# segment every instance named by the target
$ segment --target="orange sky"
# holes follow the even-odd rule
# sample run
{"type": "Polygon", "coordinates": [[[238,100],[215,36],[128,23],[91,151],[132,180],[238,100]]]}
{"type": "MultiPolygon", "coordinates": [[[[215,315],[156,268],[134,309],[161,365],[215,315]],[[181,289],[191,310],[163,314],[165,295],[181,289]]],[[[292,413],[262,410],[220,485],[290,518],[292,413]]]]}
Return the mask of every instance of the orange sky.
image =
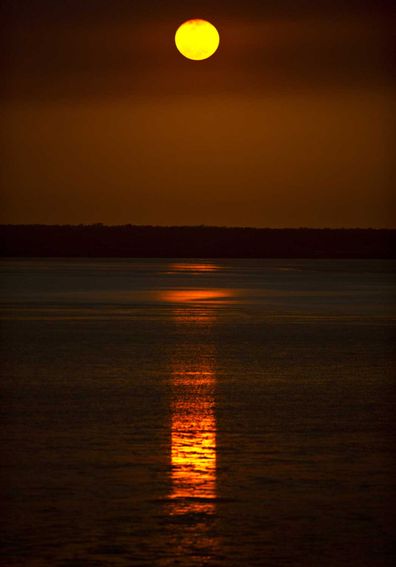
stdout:
{"type": "Polygon", "coordinates": [[[284,10],[263,11],[258,3],[246,1],[246,10],[223,2],[197,15],[195,2],[171,2],[166,10],[157,2],[148,2],[149,8],[135,13],[129,4],[118,0],[110,5],[97,1],[95,11],[83,10],[71,1],[69,12],[57,12],[44,0],[37,1],[42,11],[30,11],[27,1],[17,0],[6,14],[6,80],[1,99],[3,164],[1,170],[3,203],[1,221],[13,223],[205,224],[283,227],[288,226],[395,226],[391,198],[393,134],[393,92],[385,4],[361,3],[362,9],[309,11],[305,1],[296,13],[286,1],[284,10]],[[173,33],[182,20],[198,15],[213,20],[221,34],[221,48],[211,60],[196,63],[182,58],[173,45],[173,33]]]}

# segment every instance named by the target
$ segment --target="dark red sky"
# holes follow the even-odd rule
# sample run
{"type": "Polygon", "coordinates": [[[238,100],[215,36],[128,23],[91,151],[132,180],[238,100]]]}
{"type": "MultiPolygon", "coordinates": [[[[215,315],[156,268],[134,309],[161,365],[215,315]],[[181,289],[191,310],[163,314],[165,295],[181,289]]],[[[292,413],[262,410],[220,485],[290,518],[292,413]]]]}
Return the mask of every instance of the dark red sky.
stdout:
{"type": "Polygon", "coordinates": [[[391,198],[393,138],[392,27],[390,3],[367,1],[259,1],[224,2],[92,0],[2,0],[4,81],[1,96],[3,166],[1,170],[3,201],[2,222],[68,223],[207,224],[266,226],[395,226],[391,198]],[[204,62],[188,62],[175,49],[173,37],[178,24],[191,17],[206,17],[218,27],[222,45],[214,57],[204,62]]]}

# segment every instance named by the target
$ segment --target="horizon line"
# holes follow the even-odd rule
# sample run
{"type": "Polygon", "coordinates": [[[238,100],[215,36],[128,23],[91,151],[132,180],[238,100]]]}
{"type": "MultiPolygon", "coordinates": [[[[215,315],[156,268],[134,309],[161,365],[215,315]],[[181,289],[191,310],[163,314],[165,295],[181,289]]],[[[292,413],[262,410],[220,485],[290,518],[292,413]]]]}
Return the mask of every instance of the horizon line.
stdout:
{"type": "Polygon", "coordinates": [[[354,226],[349,227],[345,226],[330,227],[328,226],[304,226],[292,227],[288,226],[280,227],[263,226],[263,227],[243,225],[233,225],[189,224],[135,224],[131,223],[111,224],[101,222],[83,223],[7,223],[1,222],[0,227],[90,227],[113,228],[133,227],[136,228],[155,228],[178,229],[182,228],[187,229],[231,229],[254,230],[392,230],[396,230],[396,227],[354,226]]]}

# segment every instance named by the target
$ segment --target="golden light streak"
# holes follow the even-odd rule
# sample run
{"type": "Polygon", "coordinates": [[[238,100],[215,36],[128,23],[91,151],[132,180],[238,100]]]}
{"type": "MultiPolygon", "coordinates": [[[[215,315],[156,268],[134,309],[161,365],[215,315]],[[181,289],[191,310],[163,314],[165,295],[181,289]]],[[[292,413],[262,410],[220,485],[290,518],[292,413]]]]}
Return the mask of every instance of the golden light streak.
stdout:
{"type": "Polygon", "coordinates": [[[180,369],[173,372],[173,382],[174,402],[172,406],[171,442],[172,490],[170,498],[176,500],[177,504],[172,513],[178,514],[194,512],[207,513],[214,513],[216,493],[216,429],[214,393],[215,375],[207,363],[203,363],[201,367],[193,371],[180,369]]]}
{"type": "Polygon", "coordinates": [[[159,299],[163,301],[175,303],[200,302],[222,300],[232,297],[234,295],[232,291],[227,289],[192,289],[188,290],[166,290],[159,292],[159,299]]]}
{"type": "Polygon", "coordinates": [[[181,272],[195,272],[200,273],[217,271],[221,268],[218,265],[209,263],[173,263],[168,266],[172,271],[181,272]]]}

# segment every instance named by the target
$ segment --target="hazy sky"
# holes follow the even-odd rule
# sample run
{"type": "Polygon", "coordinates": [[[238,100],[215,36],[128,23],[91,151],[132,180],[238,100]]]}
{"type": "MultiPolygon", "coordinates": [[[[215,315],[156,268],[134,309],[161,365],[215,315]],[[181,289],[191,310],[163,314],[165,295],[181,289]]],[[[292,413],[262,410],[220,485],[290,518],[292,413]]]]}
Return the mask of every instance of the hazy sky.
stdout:
{"type": "Polygon", "coordinates": [[[266,226],[396,226],[391,196],[394,123],[391,2],[380,1],[316,0],[222,1],[44,0],[0,0],[3,31],[3,65],[5,79],[1,88],[2,222],[18,223],[201,224],[266,226]],[[196,17],[208,18],[220,31],[221,43],[218,52],[210,60],[195,62],[183,58],[174,47],[174,34],[181,21],[196,17]]]}

